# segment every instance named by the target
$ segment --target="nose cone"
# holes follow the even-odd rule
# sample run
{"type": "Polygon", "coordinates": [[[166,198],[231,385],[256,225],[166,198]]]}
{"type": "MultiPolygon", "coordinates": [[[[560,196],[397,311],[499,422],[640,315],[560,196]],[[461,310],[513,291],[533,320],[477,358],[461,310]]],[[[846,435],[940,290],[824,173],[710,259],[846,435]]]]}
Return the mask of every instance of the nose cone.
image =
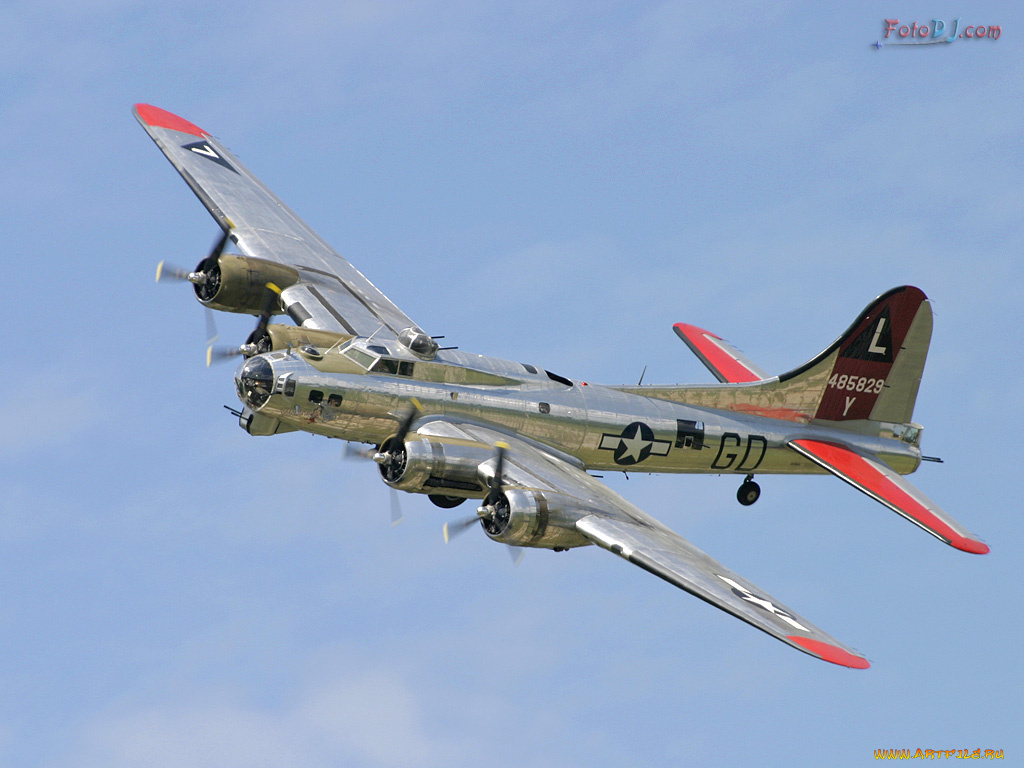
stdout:
{"type": "Polygon", "coordinates": [[[250,358],[244,363],[236,374],[236,386],[240,399],[253,410],[257,410],[267,402],[272,394],[274,381],[273,366],[263,355],[257,355],[250,358]]]}

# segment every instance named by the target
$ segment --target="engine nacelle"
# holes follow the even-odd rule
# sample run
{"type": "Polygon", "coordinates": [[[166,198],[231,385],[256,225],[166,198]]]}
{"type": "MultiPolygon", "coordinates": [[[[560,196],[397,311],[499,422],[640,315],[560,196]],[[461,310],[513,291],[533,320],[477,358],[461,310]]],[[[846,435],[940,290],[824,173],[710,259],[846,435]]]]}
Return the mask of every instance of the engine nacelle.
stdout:
{"type": "MultiPolygon", "coordinates": [[[[386,484],[402,491],[457,497],[484,499],[490,491],[488,483],[494,472],[495,450],[489,446],[442,441],[421,436],[408,438],[404,443],[396,443],[396,438],[390,438],[383,443],[377,456],[381,475],[386,484]]],[[[490,539],[515,546],[565,549],[592,543],[575,529],[575,521],[590,512],[579,500],[567,495],[512,487],[504,490],[494,503],[492,512],[481,518],[482,526],[490,539]]]]}
{"type": "Polygon", "coordinates": [[[298,326],[279,324],[270,324],[264,328],[259,327],[250,333],[245,343],[252,350],[245,354],[264,354],[276,350],[302,348],[308,346],[326,349],[353,338],[351,335],[322,330],[310,329],[298,326]]]}
{"type": "Polygon", "coordinates": [[[393,445],[394,437],[382,443],[380,452],[387,457],[379,466],[382,479],[390,486],[403,491],[470,498],[482,498],[488,490],[479,473],[480,464],[494,457],[494,450],[488,447],[442,442],[425,438],[410,438],[401,445],[393,445]]]}
{"type": "Polygon", "coordinates": [[[541,491],[510,488],[504,491],[496,503],[494,515],[483,519],[483,527],[488,536],[493,540],[513,546],[549,548],[559,550],[588,545],[590,541],[575,529],[575,522],[580,516],[575,500],[562,494],[547,494],[541,491]]]}
{"type": "Polygon", "coordinates": [[[259,315],[265,305],[267,293],[267,283],[273,283],[283,290],[299,281],[299,275],[295,269],[285,265],[235,254],[222,254],[215,257],[209,257],[200,262],[193,274],[199,278],[193,286],[196,295],[200,302],[213,309],[232,312],[259,315]]]}

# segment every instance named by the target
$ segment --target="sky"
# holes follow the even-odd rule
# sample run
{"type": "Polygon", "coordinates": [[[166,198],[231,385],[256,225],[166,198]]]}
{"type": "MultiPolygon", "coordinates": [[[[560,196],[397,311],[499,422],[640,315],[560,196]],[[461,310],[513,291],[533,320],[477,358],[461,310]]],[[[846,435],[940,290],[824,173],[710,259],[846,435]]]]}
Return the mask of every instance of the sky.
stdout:
{"type": "MultiPolygon", "coordinates": [[[[0,764],[15,766],[356,766],[867,765],[877,749],[1004,749],[1007,764],[1022,758],[1022,514],[1016,487],[1022,448],[1020,246],[1024,213],[1024,11],[1015,3],[824,3],[530,2],[186,2],[7,0],[0,8],[0,200],[8,306],[0,395],[0,764]],[[134,102],[155,103],[209,130],[424,329],[465,350],[534,363],[572,378],[607,383],[661,383],[713,381],[670,329],[678,321],[713,329],[771,373],[792,369],[825,348],[874,297],[899,284],[919,285],[933,301],[936,327],[916,411],[926,454],[944,458],[912,476],[920,488],[992,547],[980,558],[951,549],[832,477],[761,477],[762,498],[750,509],[736,504],[737,477],[606,475],[609,486],[873,662],[866,672],[836,668],[792,649],[593,546],[565,553],[531,550],[518,566],[481,533],[443,543],[444,512],[421,496],[403,496],[404,524],[390,528],[389,495],[372,465],[342,461],[342,444],[303,434],[250,438],[221,406],[236,406],[231,366],[204,367],[204,314],[186,286],[153,283],[158,260],[192,267],[220,235],[216,225],[131,116],[134,102]],[[889,19],[927,24],[1001,25],[1001,37],[919,47],[874,46],[889,19]]],[[[221,338],[244,340],[252,318],[220,315],[221,338]]]]}

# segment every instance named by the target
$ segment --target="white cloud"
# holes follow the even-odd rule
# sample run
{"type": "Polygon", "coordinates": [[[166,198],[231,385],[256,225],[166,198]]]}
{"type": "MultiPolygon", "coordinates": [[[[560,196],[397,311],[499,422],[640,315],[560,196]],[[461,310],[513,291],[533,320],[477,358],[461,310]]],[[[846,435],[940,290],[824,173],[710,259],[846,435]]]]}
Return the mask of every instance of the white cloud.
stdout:
{"type": "Polygon", "coordinates": [[[187,702],[118,706],[83,725],[77,744],[61,763],[79,768],[146,765],[150,768],[179,768],[186,765],[214,765],[220,768],[251,768],[301,765],[307,768],[322,766],[445,766],[470,763],[475,749],[459,732],[458,723],[437,729],[440,719],[433,702],[393,670],[363,667],[356,659],[336,659],[336,664],[346,660],[356,672],[328,673],[309,681],[293,700],[262,704],[233,691],[191,690],[187,702]]]}

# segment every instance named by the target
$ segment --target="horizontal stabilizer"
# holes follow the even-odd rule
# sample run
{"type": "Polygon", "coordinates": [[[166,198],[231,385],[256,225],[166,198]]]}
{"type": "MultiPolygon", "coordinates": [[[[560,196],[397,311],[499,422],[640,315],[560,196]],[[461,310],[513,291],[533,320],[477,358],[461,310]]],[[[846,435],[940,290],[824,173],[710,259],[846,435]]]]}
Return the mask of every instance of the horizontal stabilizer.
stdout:
{"type": "Polygon", "coordinates": [[[869,496],[873,498],[938,538],[956,548],[973,554],[987,554],[989,548],[905,479],[879,460],[867,456],[840,444],[799,438],[788,443],[791,448],[869,496]]]}
{"type": "Polygon", "coordinates": [[[740,352],[715,334],[689,324],[678,323],[673,326],[675,332],[721,383],[743,383],[754,382],[769,378],[768,374],[757,366],[740,352]]]}

